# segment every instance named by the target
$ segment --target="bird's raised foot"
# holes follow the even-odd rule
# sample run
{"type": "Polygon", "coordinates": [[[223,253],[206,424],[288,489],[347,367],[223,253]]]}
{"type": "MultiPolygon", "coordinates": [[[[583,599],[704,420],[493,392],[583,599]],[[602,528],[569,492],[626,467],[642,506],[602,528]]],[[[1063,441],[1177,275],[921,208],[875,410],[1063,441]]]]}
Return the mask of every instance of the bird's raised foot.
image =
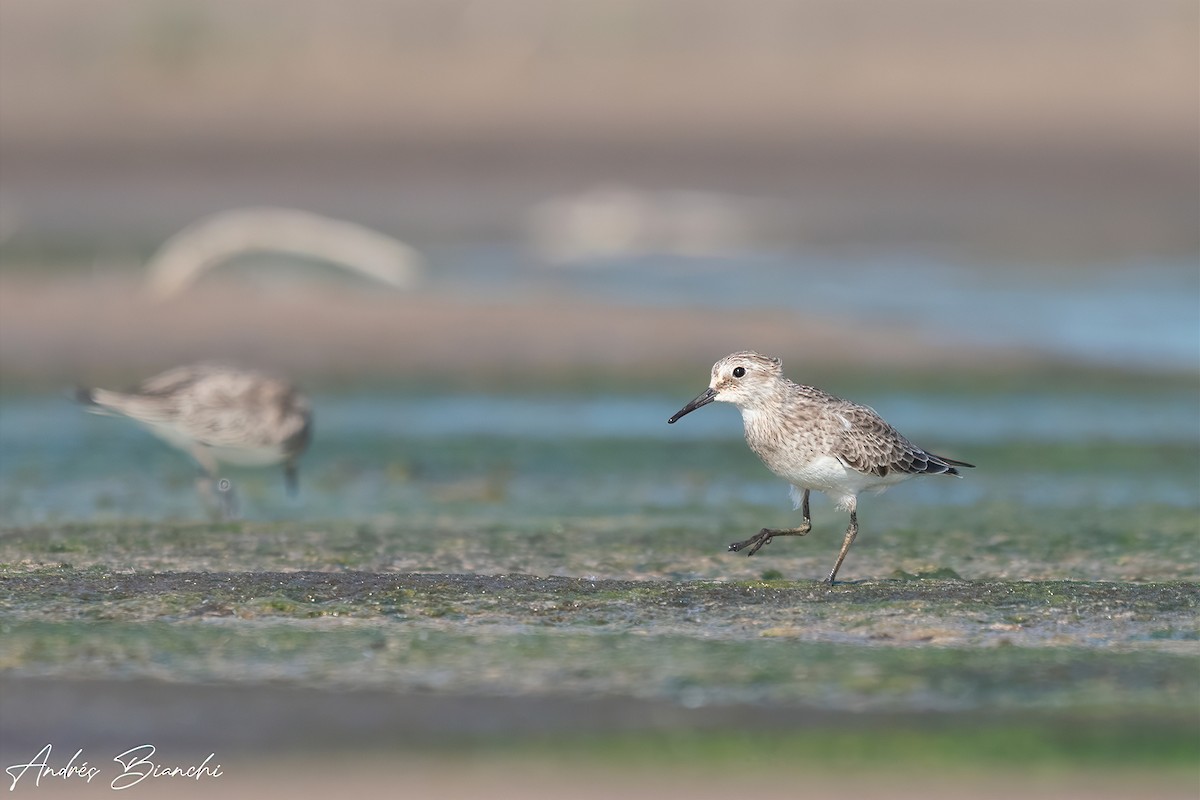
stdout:
{"type": "Polygon", "coordinates": [[[729,551],[736,552],[749,547],[748,556],[754,555],[761,547],[768,543],[776,536],[805,536],[811,529],[811,522],[806,519],[803,524],[796,528],[786,529],[775,529],[763,528],[755,535],[744,541],[733,543],[728,546],[729,551]]]}
{"type": "Polygon", "coordinates": [[[762,528],[759,533],[743,541],[732,543],[728,546],[728,551],[737,552],[749,547],[750,548],[746,555],[752,556],[773,538],[776,532],[766,528],[762,528]]]}

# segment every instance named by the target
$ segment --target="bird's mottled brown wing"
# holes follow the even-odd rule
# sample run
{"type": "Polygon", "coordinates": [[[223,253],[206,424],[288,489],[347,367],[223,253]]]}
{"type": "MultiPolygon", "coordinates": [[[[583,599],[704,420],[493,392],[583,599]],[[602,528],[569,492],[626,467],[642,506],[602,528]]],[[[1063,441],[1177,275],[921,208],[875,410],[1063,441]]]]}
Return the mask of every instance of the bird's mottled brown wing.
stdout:
{"type": "Polygon", "coordinates": [[[946,462],[914,445],[870,408],[848,402],[833,411],[845,432],[836,446],[835,454],[845,464],[858,471],[883,477],[891,473],[918,474],[936,474],[955,471],[946,462]]]}
{"type": "Polygon", "coordinates": [[[142,396],[151,397],[175,397],[188,390],[197,382],[202,381],[214,372],[214,367],[204,364],[199,364],[173,368],[158,374],[143,381],[138,387],[135,393],[142,396]]]}
{"type": "Polygon", "coordinates": [[[199,442],[213,446],[246,447],[280,445],[300,432],[300,428],[307,425],[307,409],[298,407],[302,401],[295,389],[283,380],[251,372],[228,370],[207,375],[193,382],[181,400],[188,410],[186,426],[188,433],[199,442]]]}

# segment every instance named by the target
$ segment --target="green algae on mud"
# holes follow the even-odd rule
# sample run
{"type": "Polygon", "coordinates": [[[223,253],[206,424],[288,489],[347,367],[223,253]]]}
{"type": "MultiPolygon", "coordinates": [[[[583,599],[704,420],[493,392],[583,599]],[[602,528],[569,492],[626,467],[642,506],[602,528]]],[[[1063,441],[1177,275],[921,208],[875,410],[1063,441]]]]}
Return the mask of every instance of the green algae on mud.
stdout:
{"type": "MultiPolygon", "coordinates": [[[[0,681],[46,680],[61,685],[106,678],[126,684],[134,696],[148,684],[165,683],[186,694],[202,687],[289,687],[319,694],[373,691],[397,698],[520,698],[519,719],[556,698],[619,698],[683,709],[711,709],[731,750],[775,751],[768,741],[807,746],[813,737],[849,748],[845,764],[1009,765],[1115,769],[1187,769],[1200,751],[1194,729],[1194,699],[1200,691],[1200,584],[1193,582],[1019,581],[908,577],[840,583],[830,588],[815,581],[608,579],[515,574],[336,571],[137,571],[26,564],[0,568],[0,681]],[[757,720],[769,710],[781,717],[771,735],[730,731],[726,710],[739,709],[757,720]],[[854,719],[865,728],[847,731],[830,720],[854,719]],[[944,723],[921,731],[930,714],[944,723]]],[[[620,758],[642,740],[582,721],[551,745],[521,738],[534,754],[562,755],[563,744],[620,758]]],[[[647,751],[680,761],[708,759],[694,729],[684,726],[655,735],[647,751]]],[[[469,745],[503,752],[515,740],[487,735],[469,745]]],[[[445,744],[457,750],[465,734],[449,732],[445,744]]],[[[813,744],[810,754],[826,753],[829,746],[813,744]]],[[[792,755],[806,765],[826,762],[792,755]]],[[[241,526],[220,529],[232,537],[241,526]]]]}
{"type": "MultiPolygon", "coordinates": [[[[779,732],[805,747],[805,719],[936,714],[960,721],[962,730],[921,740],[932,749],[985,761],[993,747],[1024,764],[1023,731],[1045,745],[1048,761],[1154,767],[1195,763],[1194,699],[1200,692],[1200,545],[1194,508],[1152,504],[1064,508],[990,502],[935,508],[892,503],[860,537],[838,586],[796,577],[824,575],[841,537],[828,508],[814,510],[817,529],[802,541],[775,544],[752,559],[723,551],[747,524],[786,523],[791,513],[741,502],[694,510],[649,504],[615,513],[555,510],[475,497],[438,508],[366,520],[200,523],[123,521],[0,528],[0,680],[70,682],[104,677],[137,688],[158,681],[188,692],[203,687],[290,687],[317,694],[370,690],[392,697],[509,697],[527,703],[553,697],[625,699],[679,708],[793,709],[779,732]]],[[[899,753],[882,732],[846,744],[899,753]]],[[[679,752],[706,758],[681,730],[679,752]]]]}
{"type": "MultiPolygon", "coordinates": [[[[134,521],[59,524],[0,528],[0,570],[7,576],[64,563],[79,569],[97,567],[112,571],[330,571],[560,574],[606,578],[746,581],[769,575],[791,578],[824,576],[836,554],[844,519],[826,506],[814,506],[814,531],[802,540],[778,542],[752,558],[726,552],[727,544],[762,525],[787,525],[795,516],[785,507],[767,510],[735,501],[711,511],[651,506],[618,512],[522,510],[504,502],[469,502],[463,508],[418,511],[360,521],[249,521],[220,524],[134,521]]],[[[1200,529],[1195,508],[1145,504],[1117,507],[1048,508],[984,502],[933,509],[893,503],[862,519],[864,527],[842,573],[847,580],[907,574],[955,574],[971,580],[1200,581],[1200,529]]],[[[693,491],[706,490],[702,480],[693,491]]]]}
{"type": "Polygon", "coordinates": [[[774,637],[707,637],[672,628],[506,625],[465,625],[452,615],[417,624],[326,617],[319,620],[208,618],[179,622],[129,622],[104,620],[4,622],[3,673],[15,677],[156,679],[178,683],[282,684],[333,690],[372,688],[398,692],[476,693],[535,697],[550,694],[638,697],[694,705],[719,703],[792,704],[850,711],[1035,711],[1120,714],[1175,714],[1192,702],[1199,687],[1193,655],[1154,650],[1110,650],[1073,646],[887,646],[774,637]]]}
{"type": "MultiPolygon", "coordinates": [[[[82,570],[57,567],[23,574],[0,575],[0,611],[8,614],[33,613],[41,602],[69,602],[83,613],[90,604],[111,604],[134,600],[129,619],[162,617],[168,608],[184,608],[188,599],[202,598],[204,605],[245,603],[279,598],[269,609],[287,617],[306,604],[315,610],[334,602],[357,608],[368,617],[393,609],[454,602],[482,610],[519,615],[533,603],[557,602],[565,613],[586,601],[592,604],[633,604],[648,614],[661,607],[698,609],[717,617],[731,609],[792,610],[807,604],[839,605],[844,610],[909,603],[936,613],[937,604],[974,612],[1050,609],[1069,609],[1074,615],[1102,613],[1108,618],[1118,608],[1155,617],[1176,612],[1190,613],[1200,608],[1200,585],[1191,582],[1137,583],[1059,581],[974,581],[919,578],[841,582],[832,586],[817,581],[667,582],[524,575],[341,572],[119,573],[97,568],[82,570]]],[[[194,609],[189,616],[205,613],[194,609]]]]}
{"type": "Polygon", "coordinates": [[[628,581],[518,575],[286,572],[262,573],[126,573],[58,568],[0,578],[0,621],[4,631],[3,670],[11,674],[117,674],[188,681],[289,680],[308,685],[387,685],[398,689],[514,692],[565,691],[860,706],[1002,707],[1115,708],[1129,711],[1179,708],[1200,686],[1194,666],[1200,649],[1200,586],[1193,583],[1020,582],[943,580],[885,580],[826,585],[815,582],[628,581]]]}

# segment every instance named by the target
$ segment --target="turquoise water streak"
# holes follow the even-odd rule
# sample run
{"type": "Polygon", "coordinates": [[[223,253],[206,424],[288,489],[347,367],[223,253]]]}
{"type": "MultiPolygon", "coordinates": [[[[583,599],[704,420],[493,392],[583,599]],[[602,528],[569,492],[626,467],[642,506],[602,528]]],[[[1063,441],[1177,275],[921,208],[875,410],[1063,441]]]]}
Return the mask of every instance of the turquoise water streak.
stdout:
{"type": "Polygon", "coordinates": [[[446,248],[431,254],[438,268],[429,278],[436,290],[490,299],[538,296],[569,296],[627,306],[708,308],[713,310],[757,308],[789,311],[852,325],[895,326],[929,335],[931,340],[947,339],[983,345],[1015,347],[1091,364],[1196,370],[1200,365],[1200,272],[1195,261],[1154,261],[1062,266],[943,262],[924,253],[900,251],[820,254],[812,251],[750,252],[718,258],[649,255],[606,259],[572,267],[538,267],[525,254],[507,247],[446,248]]]}
{"type": "MultiPolygon", "coordinates": [[[[246,518],[368,519],[380,514],[483,512],[510,519],[546,519],[566,515],[693,511],[742,504],[789,514],[786,486],[762,467],[741,441],[741,423],[734,408],[716,404],[672,427],[665,420],[687,398],[662,395],[420,395],[378,391],[315,395],[316,437],[301,465],[301,497],[289,501],[278,469],[230,470],[246,518]]],[[[917,480],[898,488],[878,502],[891,513],[923,507],[997,501],[1057,507],[1158,503],[1187,507],[1199,505],[1200,435],[1194,392],[1172,389],[1155,392],[950,395],[895,392],[863,398],[918,443],[932,450],[975,462],[981,467],[962,480],[917,480]]],[[[6,524],[134,518],[203,517],[204,510],[194,491],[191,461],[130,421],[89,415],[60,395],[0,399],[0,511],[6,524]]]]}
{"type": "MultiPolygon", "coordinates": [[[[573,268],[538,265],[515,247],[495,245],[434,249],[428,293],[494,300],[546,297],[633,307],[764,308],[818,316],[837,324],[893,325],[929,336],[995,345],[1121,370],[1127,376],[1102,388],[1043,387],[1031,376],[1016,388],[907,391],[822,386],[871,406],[922,447],[980,465],[965,480],[913,480],[880,502],[889,512],[995,501],[1061,508],[1157,503],[1187,508],[1200,507],[1200,391],[1177,378],[1137,383],[1128,370],[1145,367],[1188,375],[1200,367],[1200,275],[1193,264],[1169,263],[1049,268],[954,266],[923,257],[752,253],[728,259],[633,256],[573,268]]],[[[315,440],[302,462],[300,500],[287,501],[278,470],[231,471],[245,518],[366,519],[382,515],[484,512],[500,518],[543,521],[566,514],[679,513],[741,504],[778,510],[781,525],[790,515],[786,486],[762,467],[741,441],[741,423],[734,408],[717,404],[670,427],[665,420],[706,383],[709,364],[695,364],[695,381],[674,394],[625,392],[507,394],[351,391],[315,395],[315,440]]],[[[97,519],[202,518],[190,461],[129,421],[89,416],[61,395],[0,395],[0,514],[6,524],[97,519]]],[[[804,381],[803,363],[796,361],[787,374],[804,381]]]]}

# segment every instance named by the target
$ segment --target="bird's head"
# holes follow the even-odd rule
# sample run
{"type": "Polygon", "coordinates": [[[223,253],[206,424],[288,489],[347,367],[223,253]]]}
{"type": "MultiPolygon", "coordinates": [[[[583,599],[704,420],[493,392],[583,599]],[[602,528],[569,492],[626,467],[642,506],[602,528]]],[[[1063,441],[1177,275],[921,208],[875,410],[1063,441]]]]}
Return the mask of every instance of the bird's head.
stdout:
{"type": "Polygon", "coordinates": [[[751,351],[741,351],[728,355],[713,364],[709,388],[684,406],[684,407],[667,421],[673,423],[687,414],[714,401],[729,402],[742,409],[752,406],[771,394],[775,384],[782,379],[782,359],[767,356],[751,351]]]}

